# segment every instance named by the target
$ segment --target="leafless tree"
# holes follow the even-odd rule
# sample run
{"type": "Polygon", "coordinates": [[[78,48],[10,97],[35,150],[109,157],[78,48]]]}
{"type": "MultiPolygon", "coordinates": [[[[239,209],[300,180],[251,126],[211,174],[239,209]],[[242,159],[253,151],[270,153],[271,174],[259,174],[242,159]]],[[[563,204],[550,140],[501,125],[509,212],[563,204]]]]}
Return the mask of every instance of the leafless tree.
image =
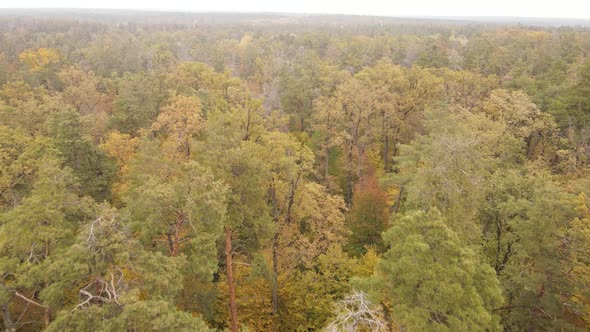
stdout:
{"type": "Polygon", "coordinates": [[[383,332],[387,331],[387,324],[382,311],[376,308],[368,299],[366,293],[355,291],[336,304],[335,308],[336,318],[330,323],[326,329],[327,332],[353,332],[360,331],[383,332]]]}

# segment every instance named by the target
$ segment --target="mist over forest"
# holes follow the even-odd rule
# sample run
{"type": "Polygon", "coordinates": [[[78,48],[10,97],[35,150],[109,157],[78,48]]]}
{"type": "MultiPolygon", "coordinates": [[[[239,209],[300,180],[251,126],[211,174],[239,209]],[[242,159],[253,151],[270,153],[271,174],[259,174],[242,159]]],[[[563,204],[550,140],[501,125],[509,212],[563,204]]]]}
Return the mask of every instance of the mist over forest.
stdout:
{"type": "Polygon", "coordinates": [[[143,10],[0,9],[0,330],[5,331],[376,331],[589,331],[590,322],[590,19],[498,17],[387,17],[321,14],[168,12],[143,10]]]}

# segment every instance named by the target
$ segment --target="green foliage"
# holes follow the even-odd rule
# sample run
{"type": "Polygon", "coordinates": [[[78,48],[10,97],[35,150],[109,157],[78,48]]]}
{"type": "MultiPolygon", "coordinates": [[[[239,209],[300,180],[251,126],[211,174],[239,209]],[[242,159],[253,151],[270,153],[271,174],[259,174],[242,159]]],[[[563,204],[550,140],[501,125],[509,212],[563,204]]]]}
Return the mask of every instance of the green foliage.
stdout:
{"type": "Polygon", "coordinates": [[[456,114],[431,113],[426,126],[429,130],[429,136],[419,136],[408,146],[402,146],[399,159],[401,172],[397,180],[407,188],[406,205],[408,209],[416,208],[425,209],[436,207],[447,217],[452,229],[469,242],[479,240],[479,230],[476,222],[478,213],[479,203],[485,199],[484,189],[488,178],[495,169],[521,163],[523,158],[519,153],[523,144],[506,132],[503,124],[492,121],[480,113],[476,115],[467,112],[456,114]]]}
{"type": "Polygon", "coordinates": [[[379,288],[371,290],[380,293],[381,298],[391,302],[393,320],[399,328],[426,331],[489,330],[501,330],[500,319],[493,311],[502,305],[503,300],[500,286],[493,269],[479,260],[478,253],[463,244],[459,237],[445,223],[438,211],[432,210],[428,212],[410,212],[403,217],[394,219],[394,224],[384,235],[384,240],[390,247],[379,262],[374,277],[379,288]]]}
{"type": "Polygon", "coordinates": [[[302,272],[297,272],[291,275],[284,281],[286,285],[281,291],[281,297],[286,304],[281,309],[281,326],[290,331],[299,331],[320,330],[332,315],[332,304],[344,297],[351,290],[349,282],[354,274],[357,260],[349,258],[337,245],[331,245],[326,252],[318,257],[313,268],[302,272]]]}
{"type": "Polygon", "coordinates": [[[564,128],[571,127],[577,127],[588,122],[590,119],[588,115],[590,108],[590,98],[588,97],[590,93],[590,60],[587,60],[577,68],[574,78],[565,81],[565,85],[561,82],[562,85],[558,91],[557,97],[549,101],[548,111],[556,117],[560,126],[564,128]]]}
{"type": "MultiPolygon", "coordinates": [[[[573,235],[574,227],[581,226],[571,222],[574,218],[574,197],[560,191],[541,170],[535,173],[535,184],[528,197],[522,199],[521,208],[513,212],[512,226],[509,230],[516,238],[511,248],[512,252],[504,270],[499,276],[504,287],[509,304],[515,307],[505,316],[506,325],[513,329],[541,328],[564,329],[574,329],[578,321],[571,318],[585,319],[584,309],[575,298],[582,299],[586,298],[585,293],[576,294],[578,285],[587,284],[582,271],[587,265],[586,253],[579,257],[581,246],[588,242],[573,235]]],[[[582,232],[578,235],[583,236],[583,229],[576,229],[582,232]]]]}
{"type": "Polygon", "coordinates": [[[270,170],[265,147],[258,141],[266,134],[263,119],[258,108],[251,109],[246,105],[238,105],[229,113],[216,112],[211,115],[205,141],[195,149],[198,160],[211,169],[215,177],[221,180],[228,186],[227,209],[227,224],[240,232],[239,237],[245,247],[259,247],[263,241],[269,237],[272,228],[270,209],[267,203],[267,193],[270,177],[270,170]]]}
{"type": "Polygon", "coordinates": [[[317,74],[317,60],[309,59],[309,56],[303,55],[301,59],[297,59],[296,65],[291,65],[283,69],[280,76],[280,94],[282,107],[286,113],[290,115],[290,128],[296,131],[304,131],[308,130],[308,120],[311,114],[315,88],[319,85],[317,74]]]}
{"type": "Polygon", "coordinates": [[[133,74],[127,72],[124,76],[117,80],[117,97],[114,101],[115,109],[109,123],[111,128],[119,131],[123,133],[134,134],[141,128],[146,128],[153,122],[160,112],[160,108],[167,97],[167,93],[164,89],[162,79],[154,76],[143,73],[133,74]]]}
{"type": "MultiPolygon", "coordinates": [[[[33,183],[26,197],[19,201],[10,209],[0,214],[0,253],[3,258],[0,264],[2,279],[1,283],[5,302],[9,299],[10,295],[24,293],[31,297],[33,301],[44,303],[36,306],[45,306],[45,310],[50,310],[45,298],[39,298],[41,293],[47,290],[51,286],[43,281],[43,274],[39,272],[39,268],[53,259],[59,259],[64,250],[73,243],[73,238],[77,234],[79,221],[88,218],[94,211],[94,204],[91,199],[79,196],[78,185],[71,173],[68,169],[61,169],[59,161],[49,155],[38,160],[38,169],[32,168],[33,183]]],[[[23,316],[27,311],[27,307],[16,310],[23,316]]]]}
{"type": "Polygon", "coordinates": [[[7,256],[23,259],[27,256],[29,260],[20,262],[27,266],[40,262],[47,258],[56,247],[67,245],[77,230],[78,220],[85,217],[90,213],[93,202],[89,199],[79,197],[75,180],[69,171],[60,169],[57,161],[45,157],[40,166],[30,193],[15,207],[2,214],[1,224],[4,242],[1,247],[7,256]]]}
{"type": "Polygon", "coordinates": [[[54,115],[49,122],[49,133],[59,154],[65,165],[71,168],[74,174],[80,181],[82,194],[91,196],[97,201],[103,201],[110,198],[111,186],[115,176],[116,168],[115,162],[85,138],[83,133],[79,115],[72,111],[63,111],[54,115]]]}
{"type": "Polygon", "coordinates": [[[189,262],[189,271],[210,278],[217,264],[215,242],[221,233],[226,217],[226,203],[227,189],[225,185],[214,178],[210,171],[193,161],[179,162],[163,155],[156,142],[147,140],[143,144],[135,159],[131,161],[131,167],[129,173],[130,185],[124,199],[130,218],[131,228],[139,237],[145,245],[172,256],[182,254],[186,255],[189,262]]]}
{"type": "Polygon", "coordinates": [[[170,258],[144,251],[137,241],[131,238],[127,229],[119,220],[115,212],[104,206],[97,219],[88,223],[80,233],[75,243],[62,257],[49,263],[45,270],[45,277],[51,286],[40,295],[50,303],[54,301],[63,302],[68,289],[80,287],[79,302],[73,309],[68,308],[60,312],[48,330],[57,331],[74,329],[108,331],[142,330],[147,331],[177,330],[182,331],[209,331],[205,323],[188,313],[180,311],[170,302],[180,287],[181,266],[185,264],[182,259],[170,258]]]}
{"type": "Polygon", "coordinates": [[[25,196],[29,194],[40,166],[40,162],[44,156],[55,157],[55,150],[51,148],[49,141],[44,138],[40,138],[34,139],[29,136],[21,129],[12,129],[0,125],[0,211],[4,211],[18,205],[25,196]]]}
{"type": "Polygon", "coordinates": [[[243,331],[387,330],[485,331],[500,330],[587,330],[590,326],[589,189],[590,35],[585,27],[520,26],[344,16],[237,15],[106,13],[69,18],[49,13],[24,15],[1,15],[0,19],[0,329],[10,331],[203,331],[227,329],[234,315],[243,331]]]}
{"type": "Polygon", "coordinates": [[[19,128],[32,136],[47,135],[48,130],[47,125],[48,120],[56,113],[63,111],[66,106],[60,95],[49,95],[47,90],[41,89],[34,89],[26,83],[13,81],[5,85],[1,93],[7,102],[7,106],[0,104],[0,123],[14,129],[19,128]]]}

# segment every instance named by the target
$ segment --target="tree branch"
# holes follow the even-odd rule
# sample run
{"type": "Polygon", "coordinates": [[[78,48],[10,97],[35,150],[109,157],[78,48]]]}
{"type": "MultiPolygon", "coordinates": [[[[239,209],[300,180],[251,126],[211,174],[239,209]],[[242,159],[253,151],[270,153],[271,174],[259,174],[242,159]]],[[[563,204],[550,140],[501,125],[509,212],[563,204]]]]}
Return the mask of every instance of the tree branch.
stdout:
{"type": "Polygon", "coordinates": [[[41,304],[35,301],[28,298],[22,294],[17,291],[15,291],[15,295],[20,298],[30,303],[42,308],[48,309],[50,307],[41,304]]]}

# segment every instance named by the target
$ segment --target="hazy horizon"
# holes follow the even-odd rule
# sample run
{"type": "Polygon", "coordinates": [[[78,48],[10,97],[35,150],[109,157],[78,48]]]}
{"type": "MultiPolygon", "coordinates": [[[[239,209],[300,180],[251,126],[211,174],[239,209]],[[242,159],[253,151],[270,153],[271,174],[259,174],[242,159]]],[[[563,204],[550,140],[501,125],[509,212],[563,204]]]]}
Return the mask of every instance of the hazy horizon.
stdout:
{"type": "Polygon", "coordinates": [[[319,1],[305,0],[289,3],[276,2],[267,0],[255,0],[247,2],[232,0],[227,0],[205,3],[189,3],[179,0],[171,0],[164,3],[153,0],[140,1],[130,0],[106,0],[98,2],[93,1],[56,0],[52,1],[25,0],[0,5],[0,10],[11,9],[49,9],[122,10],[154,11],[171,12],[202,13],[252,13],[297,14],[346,15],[397,17],[454,18],[472,17],[481,18],[496,18],[503,17],[507,18],[562,19],[590,19],[590,5],[577,0],[564,0],[559,2],[541,3],[530,0],[519,1],[499,0],[492,3],[477,3],[473,1],[461,0],[438,1],[432,0],[420,0],[407,3],[395,3],[379,0],[368,0],[361,3],[343,3],[332,0],[319,1]]]}

